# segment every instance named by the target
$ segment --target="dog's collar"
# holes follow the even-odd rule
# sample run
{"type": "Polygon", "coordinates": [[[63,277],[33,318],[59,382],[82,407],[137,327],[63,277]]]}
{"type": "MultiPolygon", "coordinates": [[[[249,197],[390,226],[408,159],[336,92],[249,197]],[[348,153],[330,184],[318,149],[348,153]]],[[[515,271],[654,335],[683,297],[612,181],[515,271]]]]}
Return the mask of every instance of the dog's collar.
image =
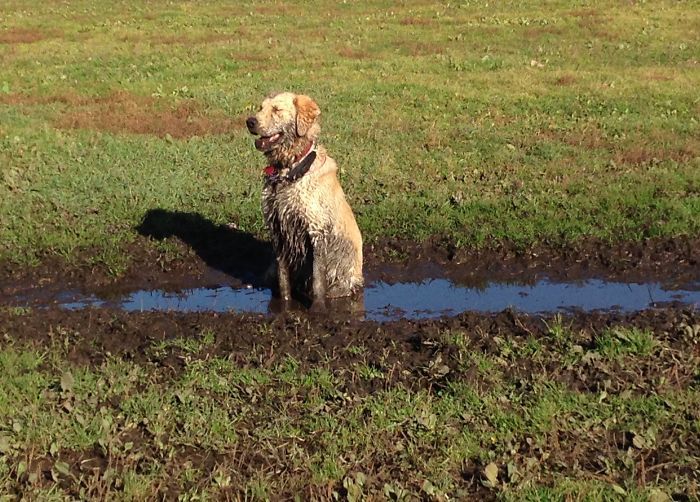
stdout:
{"type": "Polygon", "coordinates": [[[309,143],[303,152],[295,157],[294,159],[294,163],[297,164],[301,162],[312,150],[315,150],[315,142],[311,141],[309,143]]]}
{"type": "Polygon", "coordinates": [[[263,170],[266,182],[275,184],[281,181],[286,181],[291,183],[296,181],[305,175],[309,170],[316,158],[315,143],[311,141],[304,152],[295,157],[294,163],[285,176],[280,176],[281,166],[273,164],[268,166],[263,170]]]}

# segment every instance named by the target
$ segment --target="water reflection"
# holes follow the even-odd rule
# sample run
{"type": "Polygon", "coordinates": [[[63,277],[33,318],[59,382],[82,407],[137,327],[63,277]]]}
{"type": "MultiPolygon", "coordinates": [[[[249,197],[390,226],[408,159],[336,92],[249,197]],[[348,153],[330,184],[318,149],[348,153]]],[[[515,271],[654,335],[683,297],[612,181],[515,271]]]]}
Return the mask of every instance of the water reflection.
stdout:
{"type": "MultiPolygon", "coordinates": [[[[509,308],[526,313],[542,313],[574,309],[635,311],[670,302],[678,302],[698,307],[700,303],[700,290],[667,290],[657,283],[633,283],[611,282],[595,279],[577,282],[552,282],[544,279],[532,285],[520,284],[489,283],[482,287],[469,287],[456,284],[446,279],[432,279],[427,281],[394,284],[378,281],[365,287],[363,302],[334,302],[333,310],[351,311],[364,310],[366,319],[383,321],[400,318],[417,319],[433,318],[467,311],[496,312],[509,308]]],[[[229,312],[275,313],[283,308],[267,289],[218,287],[191,289],[176,293],[170,293],[159,290],[142,290],[129,294],[122,298],[106,300],[101,298],[68,295],[58,303],[64,308],[73,309],[89,306],[109,306],[121,308],[128,311],[229,312]]]]}

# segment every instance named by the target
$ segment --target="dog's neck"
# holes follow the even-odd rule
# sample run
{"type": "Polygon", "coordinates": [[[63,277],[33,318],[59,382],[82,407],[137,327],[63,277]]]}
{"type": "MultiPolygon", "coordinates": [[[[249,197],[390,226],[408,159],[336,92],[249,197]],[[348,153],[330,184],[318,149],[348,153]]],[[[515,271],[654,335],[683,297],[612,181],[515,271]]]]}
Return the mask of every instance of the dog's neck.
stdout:
{"type": "Polygon", "coordinates": [[[294,164],[298,164],[300,162],[313,150],[315,146],[315,142],[312,140],[310,140],[304,150],[299,154],[295,156],[294,160],[294,164]]]}
{"type": "Polygon", "coordinates": [[[280,170],[287,169],[291,169],[297,164],[314,149],[316,143],[313,139],[305,138],[299,138],[299,140],[295,141],[290,147],[282,148],[266,155],[267,158],[271,165],[280,170]]]}
{"type": "Polygon", "coordinates": [[[317,157],[315,141],[309,140],[308,144],[301,151],[293,156],[291,164],[286,165],[277,158],[272,164],[266,167],[263,172],[268,183],[274,184],[283,181],[292,182],[296,181],[302,177],[308,172],[317,157]],[[286,173],[282,174],[285,169],[286,173]]]}

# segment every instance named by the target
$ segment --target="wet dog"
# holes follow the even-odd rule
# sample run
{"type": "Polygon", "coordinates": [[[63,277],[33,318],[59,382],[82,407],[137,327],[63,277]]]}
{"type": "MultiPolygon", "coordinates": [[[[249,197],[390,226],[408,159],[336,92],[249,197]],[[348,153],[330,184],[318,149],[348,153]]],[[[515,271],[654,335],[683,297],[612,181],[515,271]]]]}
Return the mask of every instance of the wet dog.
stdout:
{"type": "Polygon", "coordinates": [[[363,285],[362,264],[362,238],[354,216],[337,177],[337,164],[318,142],[320,130],[318,105],[308,96],[286,92],[269,96],[263,102],[257,114],[248,118],[246,122],[249,131],[256,136],[255,147],[265,155],[270,164],[264,169],[263,211],[265,221],[270,231],[276,256],[277,274],[280,298],[286,302],[291,298],[293,289],[311,297],[313,310],[324,309],[326,299],[352,296],[360,291],[363,285]]]}

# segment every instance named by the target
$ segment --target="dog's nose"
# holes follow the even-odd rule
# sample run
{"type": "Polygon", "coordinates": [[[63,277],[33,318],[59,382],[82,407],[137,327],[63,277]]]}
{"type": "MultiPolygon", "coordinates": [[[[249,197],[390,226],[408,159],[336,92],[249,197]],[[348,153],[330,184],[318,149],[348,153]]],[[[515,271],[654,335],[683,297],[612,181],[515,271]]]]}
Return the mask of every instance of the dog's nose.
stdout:
{"type": "Polygon", "coordinates": [[[253,131],[256,127],[258,122],[256,118],[253,116],[247,118],[246,122],[247,128],[251,131],[253,131]]]}

